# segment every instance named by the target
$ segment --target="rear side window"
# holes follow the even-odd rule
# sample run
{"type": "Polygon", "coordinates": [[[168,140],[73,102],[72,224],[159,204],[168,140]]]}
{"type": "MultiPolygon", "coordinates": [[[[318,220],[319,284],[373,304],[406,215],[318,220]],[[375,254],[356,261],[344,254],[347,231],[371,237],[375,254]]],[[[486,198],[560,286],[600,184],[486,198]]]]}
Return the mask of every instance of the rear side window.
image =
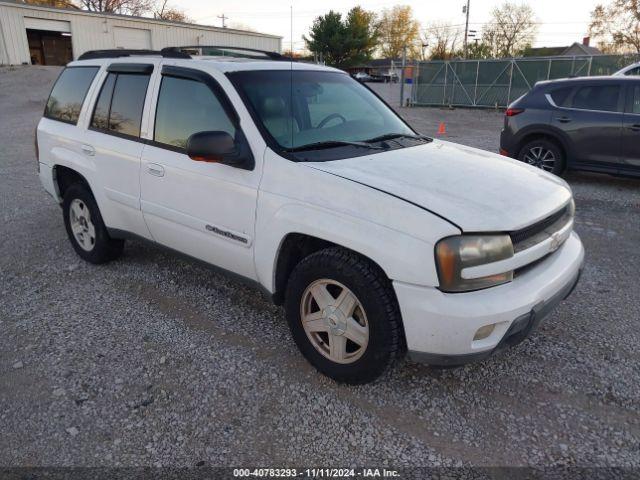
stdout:
{"type": "Polygon", "coordinates": [[[129,137],[139,137],[145,99],[150,76],[146,74],[112,73],[108,74],[96,103],[90,127],[100,130],[129,137]]]}
{"type": "Polygon", "coordinates": [[[554,103],[558,106],[563,106],[561,107],[567,106],[568,102],[569,96],[573,89],[573,87],[564,87],[562,88],[556,89],[550,92],[550,95],[554,103]]]}
{"type": "Polygon", "coordinates": [[[98,67],[69,67],[64,70],[54,85],[46,106],[44,116],[52,119],[74,124],[76,124],[85,98],[89,88],[95,76],[99,69],[98,67]]]}
{"type": "Polygon", "coordinates": [[[579,87],[574,96],[572,104],[573,108],[579,109],[614,112],[618,110],[618,100],[620,92],[620,87],[616,85],[601,85],[599,86],[587,86],[579,87]]]}
{"type": "Polygon", "coordinates": [[[631,109],[631,113],[638,114],[640,114],[640,86],[634,86],[633,89],[633,95],[631,109]]]}
{"type": "Polygon", "coordinates": [[[192,134],[204,131],[224,131],[235,137],[235,128],[217,97],[211,89],[203,83],[193,80],[168,76],[163,76],[156,109],[154,140],[159,143],[182,149],[186,148],[187,140],[192,134]]]}

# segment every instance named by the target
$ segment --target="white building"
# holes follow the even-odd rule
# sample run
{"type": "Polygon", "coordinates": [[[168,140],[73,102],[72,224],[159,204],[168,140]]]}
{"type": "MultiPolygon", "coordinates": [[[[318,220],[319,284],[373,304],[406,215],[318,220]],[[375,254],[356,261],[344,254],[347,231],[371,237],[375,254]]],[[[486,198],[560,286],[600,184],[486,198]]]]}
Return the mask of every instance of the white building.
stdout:
{"type": "Polygon", "coordinates": [[[89,50],[125,48],[158,50],[167,46],[210,45],[233,46],[281,52],[282,37],[254,32],[200,25],[165,21],[148,18],[28,5],[7,0],[0,0],[0,65],[32,64],[63,65],[89,50]]]}

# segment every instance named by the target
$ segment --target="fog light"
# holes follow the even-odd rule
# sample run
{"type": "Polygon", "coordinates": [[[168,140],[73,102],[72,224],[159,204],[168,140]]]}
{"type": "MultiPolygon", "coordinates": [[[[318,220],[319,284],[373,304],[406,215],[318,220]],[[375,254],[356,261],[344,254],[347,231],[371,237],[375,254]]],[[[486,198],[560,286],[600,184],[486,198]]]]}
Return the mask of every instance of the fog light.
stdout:
{"type": "Polygon", "coordinates": [[[485,339],[491,335],[495,328],[495,324],[490,324],[492,325],[487,325],[482,327],[478,329],[474,337],[474,341],[481,340],[485,339]]]}

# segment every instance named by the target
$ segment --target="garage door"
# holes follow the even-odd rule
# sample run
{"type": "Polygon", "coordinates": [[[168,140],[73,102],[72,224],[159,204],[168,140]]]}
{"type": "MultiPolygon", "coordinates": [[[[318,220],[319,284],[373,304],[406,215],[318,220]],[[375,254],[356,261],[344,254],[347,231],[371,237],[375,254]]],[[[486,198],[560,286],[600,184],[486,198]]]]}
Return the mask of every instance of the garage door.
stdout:
{"type": "Polygon", "coordinates": [[[116,48],[137,49],[151,49],[151,34],[150,30],[125,27],[114,27],[115,44],[116,48]]]}
{"type": "Polygon", "coordinates": [[[70,23],[67,21],[62,21],[45,19],[29,17],[24,17],[25,28],[27,29],[48,31],[59,32],[70,32],[70,23]]]}

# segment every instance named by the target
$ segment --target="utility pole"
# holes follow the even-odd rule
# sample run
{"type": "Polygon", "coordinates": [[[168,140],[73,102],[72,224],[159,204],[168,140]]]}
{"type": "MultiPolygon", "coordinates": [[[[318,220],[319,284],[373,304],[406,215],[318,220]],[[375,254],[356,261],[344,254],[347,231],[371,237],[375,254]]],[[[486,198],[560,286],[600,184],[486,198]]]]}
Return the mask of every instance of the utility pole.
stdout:
{"type": "Polygon", "coordinates": [[[226,28],[226,24],[225,21],[229,18],[227,17],[226,17],[224,13],[221,15],[216,17],[219,18],[222,20],[222,28],[226,28]]]}
{"type": "Polygon", "coordinates": [[[400,78],[401,83],[400,90],[400,107],[404,107],[404,93],[405,75],[406,63],[407,47],[406,44],[403,48],[401,68],[402,68],[400,78]]]}
{"type": "Polygon", "coordinates": [[[464,40],[464,56],[465,60],[467,58],[468,44],[468,38],[469,18],[470,4],[470,0],[467,0],[467,4],[463,7],[463,11],[466,15],[465,29],[464,40]]]}

